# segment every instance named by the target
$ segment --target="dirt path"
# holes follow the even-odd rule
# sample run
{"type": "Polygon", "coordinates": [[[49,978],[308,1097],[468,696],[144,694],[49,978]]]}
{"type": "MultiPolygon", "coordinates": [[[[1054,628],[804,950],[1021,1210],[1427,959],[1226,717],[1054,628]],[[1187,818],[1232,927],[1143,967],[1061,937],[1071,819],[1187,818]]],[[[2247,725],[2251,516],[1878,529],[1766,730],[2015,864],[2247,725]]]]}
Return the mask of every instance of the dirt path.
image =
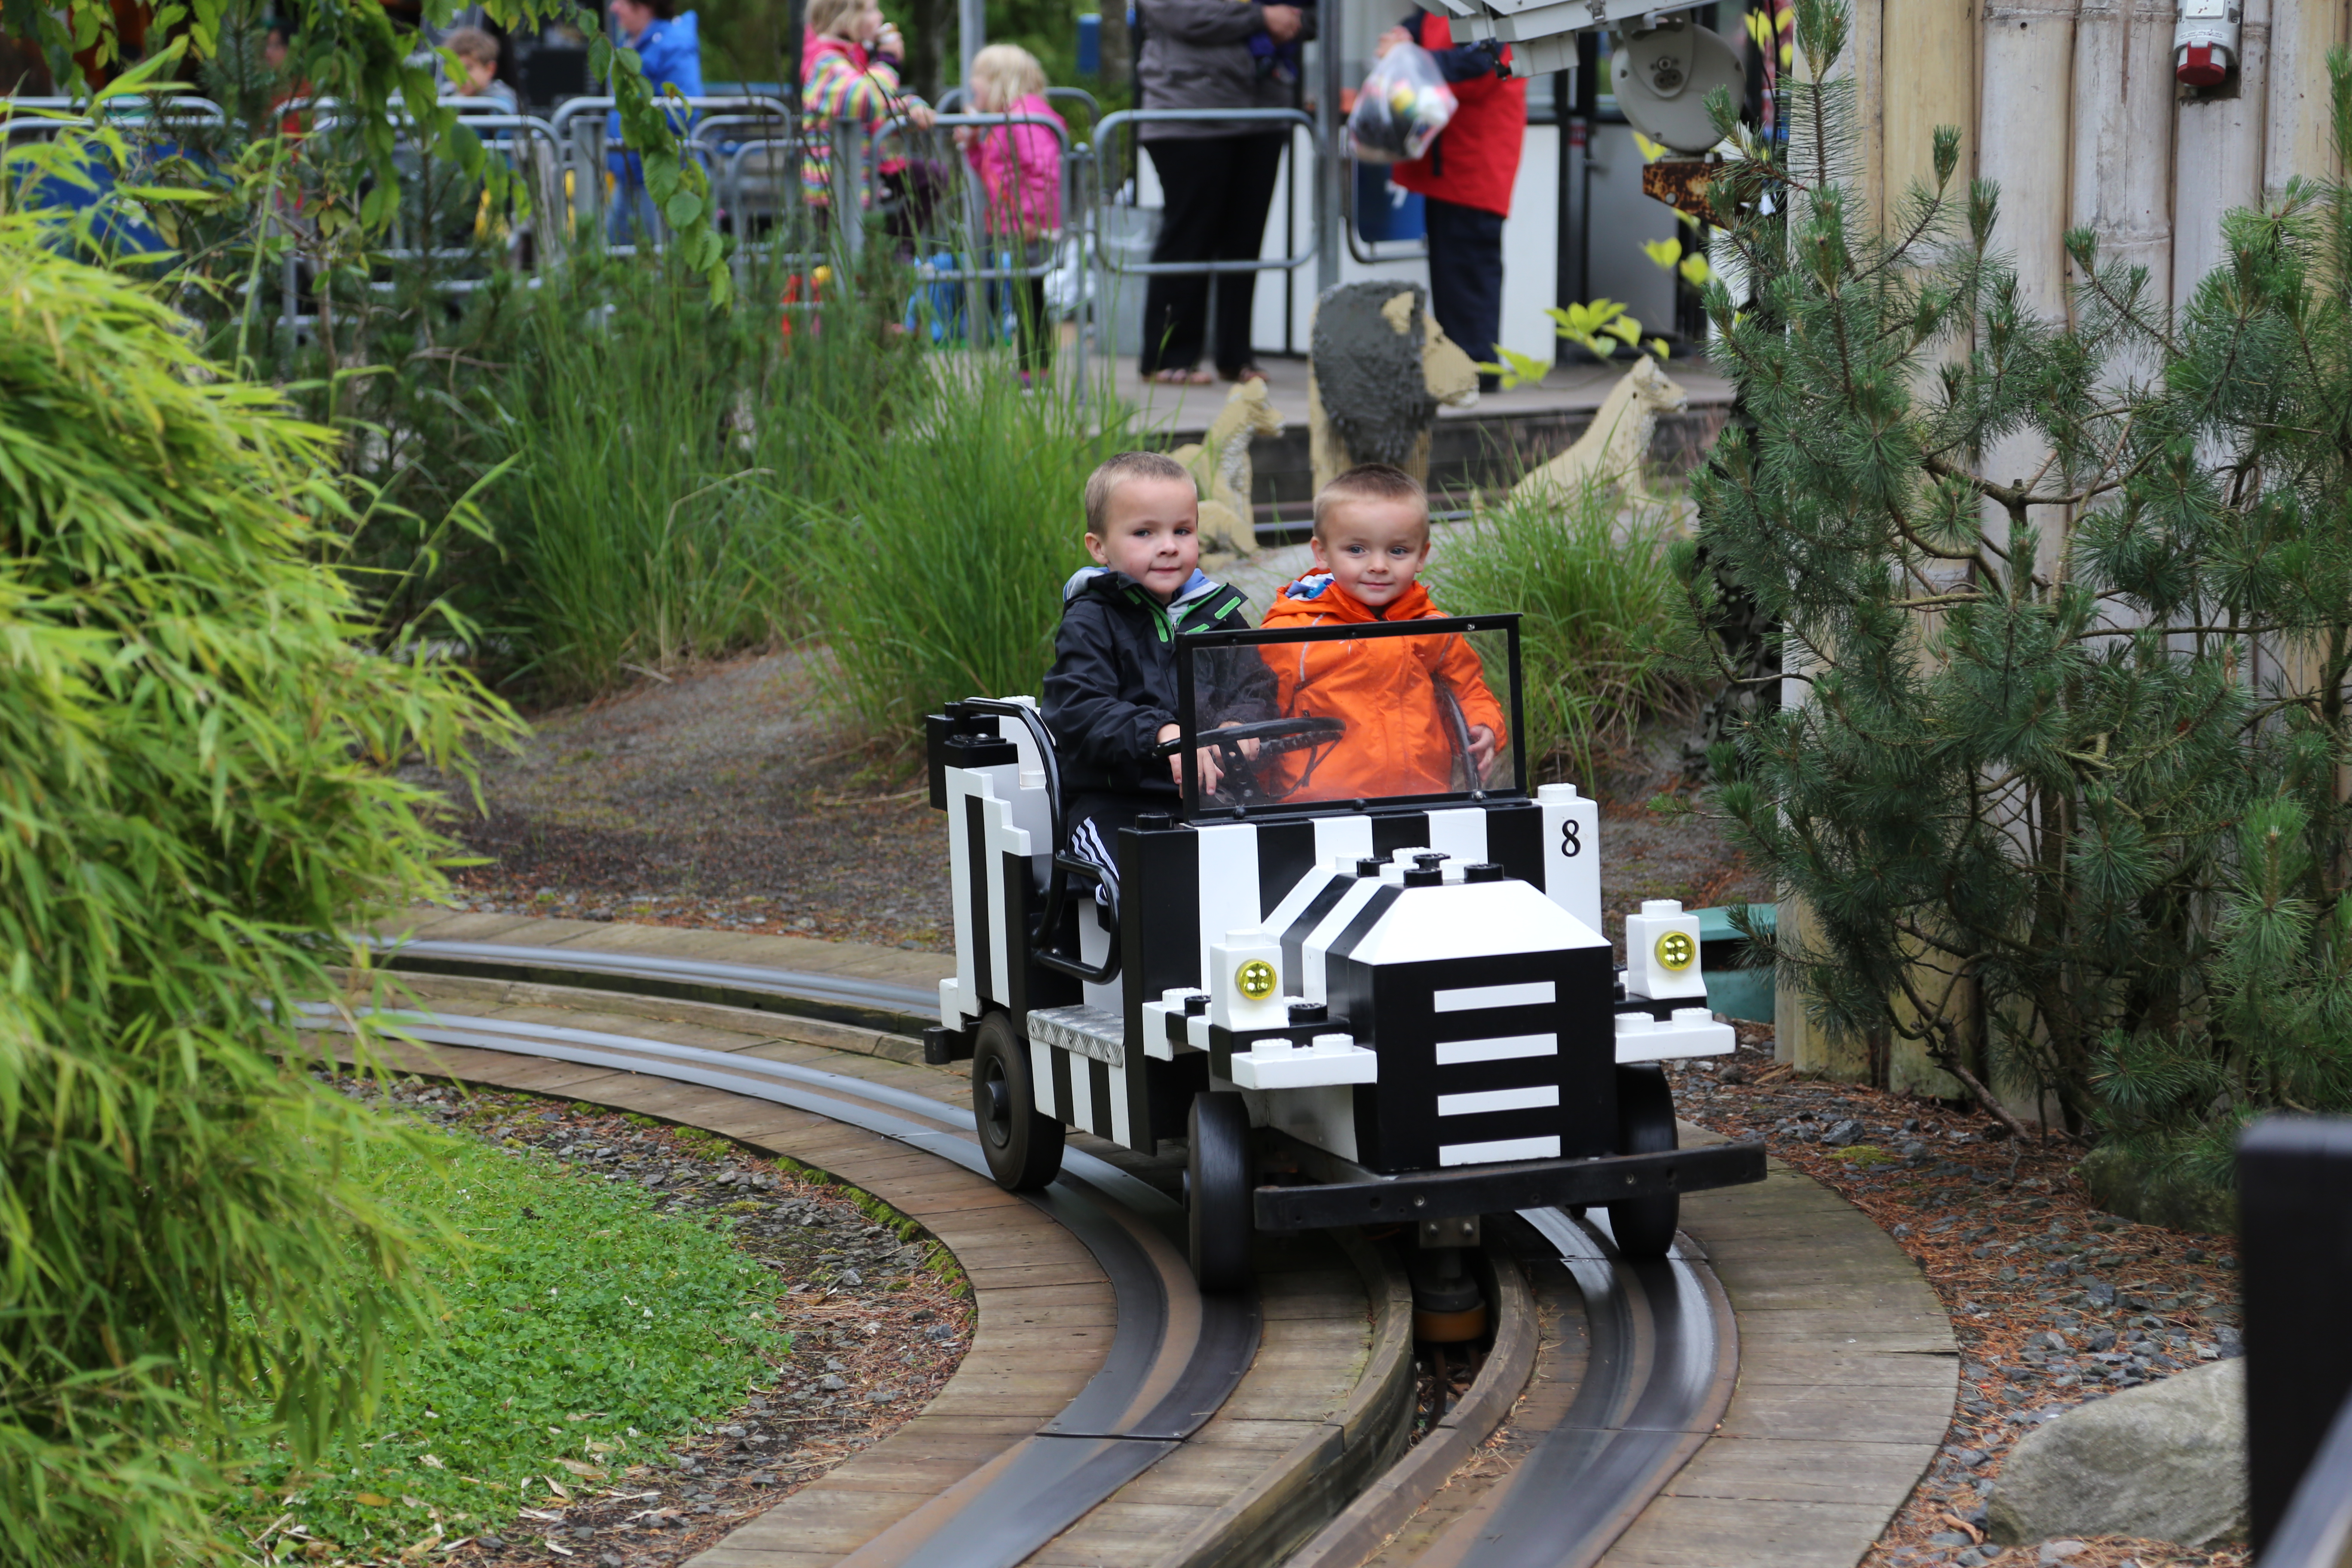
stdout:
{"type": "Polygon", "coordinates": [[[452,826],[467,848],[490,862],[456,874],[464,902],[478,909],[772,931],[920,947],[950,946],[946,865],[936,817],[908,779],[870,780],[868,761],[826,719],[806,657],[786,653],[733,661],[589,705],[533,715],[533,733],[519,755],[488,760],[482,784],[488,817],[463,807],[452,826]]]}
{"type": "MultiPolygon", "coordinates": [[[[455,874],[461,903],[475,910],[807,934],[946,952],[953,943],[944,826],[923,795],[919,774],[876,778],[869,760],[824,715],[808,655],[781,654],[730,662],[595,703],[533,715],[533,733],[519,754],[488,760],[483,773],[487,816],[464,805],[451,825],[467,849],[488,862],[455,874]]],[[[1610,935],[1621,935],[1622,915],[1645,899],[1677,898],[1693,906],[1769,897],[1705,818],[1649,810],[1645,790],[1603,805],[1602,843],[1610,935]]]]}

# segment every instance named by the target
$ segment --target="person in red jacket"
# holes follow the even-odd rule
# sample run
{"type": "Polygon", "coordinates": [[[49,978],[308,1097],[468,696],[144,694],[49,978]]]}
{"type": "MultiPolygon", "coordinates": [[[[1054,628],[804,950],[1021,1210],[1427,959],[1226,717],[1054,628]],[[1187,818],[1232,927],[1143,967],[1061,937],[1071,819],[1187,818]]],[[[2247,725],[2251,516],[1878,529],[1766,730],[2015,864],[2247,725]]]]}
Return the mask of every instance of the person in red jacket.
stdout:
{"type": "MultiPolygon", "coordinates": [[[[1455,47],[1445,17],[1422,13],[1381,37],[1376,51],[1383,55],[1400,43],[1414,42],[1429,51],[1457,98],[1457,112],[1421,159],[1396,164],[1389,176],[1395,185],[1424,196],[1433,312],[1447,336],[1478,360],[1496,360],[1502,293],[1502,228],[1508,213],[1527,126],[1526,79],[1499,75],[1511,58],[1507,45],[1498,52],[1490,39],[1455,47]]],[[[1494,391],[1497,378],[1481,376],[1482,390],[1494,391]]]]}

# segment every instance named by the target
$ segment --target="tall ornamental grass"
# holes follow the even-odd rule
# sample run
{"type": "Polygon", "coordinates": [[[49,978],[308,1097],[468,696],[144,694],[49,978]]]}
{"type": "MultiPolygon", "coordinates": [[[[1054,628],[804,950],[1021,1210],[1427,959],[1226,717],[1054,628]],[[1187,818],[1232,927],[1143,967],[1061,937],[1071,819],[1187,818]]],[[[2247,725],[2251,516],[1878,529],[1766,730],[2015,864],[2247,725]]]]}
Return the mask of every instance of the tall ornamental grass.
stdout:
{"type": "Polygon", "coordinates": [[[357,1179],[369,1152],[405,1137],[301,1072],[288,1005],[334,991],[326,964],[363,963],[335,934],[439,885],[421,795],[387,771],[409,751],[461,770],[467,731],[503,721],[463,674],[370,656],[350,592],[305,553],[328,553],[336,506],[325,431],[290,420],[269,390],[225,378],[200,358],[174,314],[137,285],[66,258],[36,216],[0,213],[0,1563],[139,1563],[209,1554],[213,1458],[242,1437],[230,1410],[256,1389],[294,1452],[314,1454],[369,1403],[388,1347],[426,1321],[408,1230],[357,1179]]]}
{"type": "Polygon", "coordinates": [[[886,418],[895,357],[890,349],[842,343],[850,323],[812,334],[803,322],[788,353],[773,313],[715,306],[688,280],[667,270],[617,266],[580,271],[535,311],[523,348],[516,437],[521,462],[496,509],[519,581],[511,620],[520,658],[551,695],[580,698],[627,682],[633,671],[660,671],[766,641],[794,628],[802,595],[797,563],[803,522],[793,504],[830,489],[812,427],[849,402],[869,421],[886,418]]]}
{"type": "Polygon", "coordinates": [[[1643,717],[1687,700],[1690,691],[1678,673],[1680,593],[1667,563],[1664,520],[1620,499],[1613,486],[1588,482],[1570,495],[1506,496],[1472,521],[1441,532],[1430,568],[1433,597],[1451,615],[1521,612],[1525,752],[1538,776],[1590,782],[1601,757],[1630,745],[1643,717]]]}
{"type": "Polygon", "coordinates": [[[827,419],[828,457],[842,494],[836,509],[803,502],[803,571],[818,626],[834,658],[833,694],[841,708],[876,739],[904,745],[919,736],[921,714],[946,700],[1036,692],[1050,661],[1065,581],[1088,560],[1084,548],[1083,484],[1094,466],[1130,442],[1123,424],[1091,428],[1096,411],[1051,388],[1024,394],[1002,363],[965,368],[937,360],[936,381],[921,414],[887,434],[839,415],[827,419]]]}

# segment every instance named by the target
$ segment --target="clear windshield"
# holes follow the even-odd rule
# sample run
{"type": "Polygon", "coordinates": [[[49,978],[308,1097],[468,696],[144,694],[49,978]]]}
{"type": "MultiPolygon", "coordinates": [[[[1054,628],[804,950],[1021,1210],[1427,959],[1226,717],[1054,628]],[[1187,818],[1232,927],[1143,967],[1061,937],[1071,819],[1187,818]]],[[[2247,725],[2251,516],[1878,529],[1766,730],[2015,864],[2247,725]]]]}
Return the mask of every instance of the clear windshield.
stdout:
{"type": "Polygon", "coordinates": [[[1462,629],[1402,632],[1385,624],[1279,630],[1181,640],[1189,703],[1178,744],[1193,762],[1185,786],[1188,811],[1427,799],[1522,788],[1512,656],[1516,628],[1507,623],[1435,622],[1462,629]]]}

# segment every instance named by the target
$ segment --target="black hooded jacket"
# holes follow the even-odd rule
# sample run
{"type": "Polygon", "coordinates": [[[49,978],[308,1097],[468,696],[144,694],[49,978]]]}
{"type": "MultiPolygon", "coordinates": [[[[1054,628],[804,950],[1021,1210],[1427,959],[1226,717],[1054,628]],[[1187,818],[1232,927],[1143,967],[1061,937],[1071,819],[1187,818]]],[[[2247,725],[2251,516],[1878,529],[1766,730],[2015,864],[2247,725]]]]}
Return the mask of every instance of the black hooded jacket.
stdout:
{"type": "MultiPolygon", "coordinates": [[[[1064,616],[1056,636],[1055,662],[1043,686],[1043,715],[1053,736],[1066,799],[1089,791],[1178,796],[1166,761],[1151,755],[1162,726],[1178,721],[1177,637],[1187,633],[1248,628],[1253,623],[1250,604],[1239,591],[1200,574],[1165,607],[1125,574],[1093,568],[1077,574],[1066,586],[1064,616]]],[[[1209,722],[1273,716],[1273,678],[1254,649],[1241,647],[1196,663],[1196,703],[1209,722]]]]}

